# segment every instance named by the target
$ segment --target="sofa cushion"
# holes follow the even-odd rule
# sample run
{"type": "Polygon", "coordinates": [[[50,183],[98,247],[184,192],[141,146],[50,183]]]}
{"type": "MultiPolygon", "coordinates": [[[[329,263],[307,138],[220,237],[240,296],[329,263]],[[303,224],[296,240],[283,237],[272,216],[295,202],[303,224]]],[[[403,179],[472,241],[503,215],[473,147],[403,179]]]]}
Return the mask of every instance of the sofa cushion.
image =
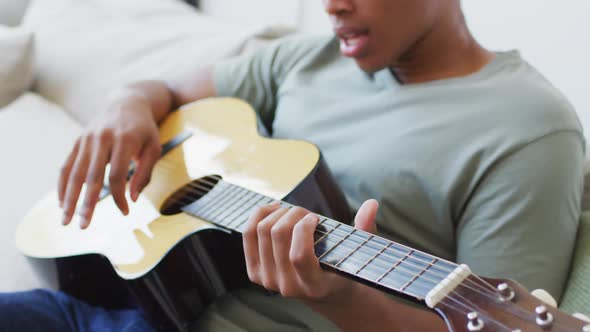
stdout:
{"type": "Polygon", "coordinates": [[[34,89],[43,96],[63,106],[81,123],[86,124],[95,115],[105,109],[108,94],[118,87],[134,81],[145,79],[165,79],[192,72],[219,59],[240,53],[249,40],[262,33],[265,28],[254,26],[238,26],[229,22],[213,20],[204,16],[185,3],[175,0],[131,0],[127,1],[109,0],[37,0],[32,3],[26,16],[24,25],[36,32],[37,61],[36,68],[38,75],[34,89]]]}
{"type": "Polygon", "coordinates": [[[25,91],[29,89],[33,80],[33,37],[31,33],[19,28],[11,28],[0,25],[0,108],[8,104],[14,100],[25,91]]]}
{"type": "Polygon", "coordinates": [[[5,156],[0,177],[0,201],[4,202],[0,217],[2,228],[0,232],[0,261],[6,269],[0,275],[0,292],[30,289],[41,286],[23,257],[15,248],[15,232],[17,224],[30,208],[41,198],[56,187],[60,168],[81,130],[80,126],[74,121],[59,107],[32,93],[25,93],[10,105],[0,110],[0,132],[3,138],[0,142],[0,149],[5,156]]]}

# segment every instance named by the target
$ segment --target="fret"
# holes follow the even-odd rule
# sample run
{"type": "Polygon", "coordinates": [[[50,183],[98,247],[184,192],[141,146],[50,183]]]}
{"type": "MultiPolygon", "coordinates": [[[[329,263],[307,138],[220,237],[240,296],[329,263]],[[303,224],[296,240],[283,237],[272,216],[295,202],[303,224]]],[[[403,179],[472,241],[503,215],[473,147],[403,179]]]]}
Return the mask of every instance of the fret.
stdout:
{"type": "MultiPolygon", "coordinates": [[[[339,225],[338,225],[334,228],[333,228],[326,232],[324,232],[323,236],[322,236],[314,242],[314,245],[316,245],[328,235],[336,229],[339,225]]],[[[322,225],[322,224],[329,219],[325,218],[318,223],[318,227],[322,225]]],[[[316,234],[318,231],[319,230],[316,230],[316,234]]]]}
{"type": "Polygon", "coordinates": [[[391,247],[391,243],[389,243],[380,250],[360,267],[355,273],[356,274],[358,274],[374,260],[383,252],[389,248],[390,245],[391,247]]]}
{"type": "Polygon", "coordinates": [[[421,271],[420,272],[420,273],[416,275],[401,288],[401,291],[404,291],[409,288],[409,286],[417,280],[431,267],[432,267],[435,262],[436,264],[437,259],[435,259],[430,263],[429,263],[427,267],[421,271]]]}
{"type": "MultiPolygon", "coordinates": [[[[325,217],[320,221],[314,234],[314,251],[320,262],[337,269],[397,291],[423,299],[426,294],[456,268],[455,264],[405,246],[356,229],[325,217]]],[[[275,200],[245,188],[220,181],[215,187],[196,201],[182,208],[182,210],[230,229],[242,232],[253,210],[256,206],[267,204],[275,200]]],[[[289,203],[281,202],[284,207],[291,207],[289,203]]]]}
{"type": "Polygon", "coordinates": [[[244,188],[239,187],[239,188],[231,198],[224,203],[224,207],[220,208],[217,214],[211,216],[210,220],[215,223],[221,224],[224,219],[224,215],[228,214],[235,209],[239,207],[238,203],[240,200],[242,198],[250,192],[250,191],[244,188]]]}
{"type": "Polygon", "coordinates": [[[412,254],[413,250],[402,246],[396,243],[379,238],[376,238],[373,242],[378,245],[383,246],[387,246],[386,250],[381,251],[380,255],[375,260],[379,259],[382,262],[386,262],[389,272],[380,276],[379,283],[386,286],[390,287],[399,291],[402,286],[416,274],[418,270],[413,263],[408,261],[412,254]]]}
{"type": "Polygon", "coordinates": [[[218,209],[222,208],[224,207],[226,202],[232,198],[236,193],[240,191],[240,187],[234,186],[230,186],[223,196],[207,209],[203,215],[203,218],[209,221],[211,221],[213,215],[217,215],[218,209]]]}
{"type": "Polygon", "coordinates": [[[222,220],[226,220],[228,225],[233,221],[232,216],[236,213],[241,210],[244,205],[247,204],[250,199],[251,198],[255,195],[257,195],[253,192],[251,191],[247,191],[242,195],[240,196],[238,200],[234,202],[233,206],[225,211],[217,217],[218,219],[222,220]]]}
{"type": "MultiPolygon", "coordinates": [[[[425,285],[431,286],[431,289],[436,284],[441,282],[457,267],[454,264],[418,251],[416,251],[412,256],[420,260],[421,269],[414,280],[408,284],[404,291],[412,293],[419,293],[418,289],[423,289],[425,285]]],[[[423,292],[419,294],[424,296],[427,294],[423,292]]]]}
{"type": "Polygon", "coordinates": [[[399,260],[388,269],[383,275],[378,278],[377,282],[381,282],[381,280],[382,280],[397,267],[408,257],[411,255],[412,251],[411,251],[408,253],[399,260]]]}
{"type": "Polygon", "coordinates": [[[239,217],[243,215],[244,213],[248,213],[253,207],[259,204],[261,205],[266,203],[272,200],[262,195],[257,194],[253,194],[255,195],[250,196],[244,204],[241,204],[240,208],[232,213],[233,214],[228,217],[234,219],[239,217]]]}
{"type": "Polygon", "coordinates": [[[272,201],[271,199],[264,196],[263,195],[255,194],[244,204],[238,210],[233,213],[235,214],[239,214],[233,218],[240,217],[244,217],[244,216],[248,219],[250,210],[256,206],[261,205],[268,204],[266,203],[272,201]]]}
{"type": "Polygon", "coordinates": [[[355,230],[353,228],[353,232],[349,233],[344,237],[343,237],[338,240],[337,240],[336,244],[331,247],[325,252],[320,256],[317,258],[321,261],[328,263],[332,260],[330,259],[329,258],[329,254],[333,252],[335,248],[336,248],[344,242],[355,230]],[[321,260],[325,258],[328,258],[324,260],[321,260]]]}
{"type": "Polygon", "coordinates": [[[204,215],[209,211],[211,206],[213,206],[218,202],[218,198],[226,194],[226,190],[230,187],[227,184],[223,183],[223,185],[219,185],[215,187],[206,195],[198,201],[193,210],[203,219],[205,219],[204,215]],[[198,204],[201,200],[203,204],[198,204]]]}
{"type": "Polygon", "coordinates": [[[184,207],[182,210],[188,212],[189,212],[198,217],[201,218],[202,213],[201,210],[206,210],[206,206],[207,208],[210,203],[215,203],[215,199],[224,192],[225,187],[227,187],[227,183],[221,182],[213,188],[206,194],[202,197],[193,203],[184,207]]]}
{"type": "MultiPolygon", "coordinates": [[[[339,261],[335,266],[335,267],[339,267],[344,261],[350,257],[355,253],[372,238],[373,238],[373,235],[372,235],[367,238],[360,244],[356,247],[348,254],[339,261]]],[[[354,233],[354,230],[353,231],[354,233]]]]}
{"type": "Polygon", "coordinates": [[[246,212],[241,215],[242,218],[238,219],[238,223],[234,226],[232,222],[232,228],[241,232],[243,231],[242,226],[245,226],[248,220],[249,220],[250,214],[253,208],[257,207],[255,206],[260,206],[268,204],[276,200],[265,196],[261,196],[259,200],[251,205],[247,210],[246,208],[246,212]]]}

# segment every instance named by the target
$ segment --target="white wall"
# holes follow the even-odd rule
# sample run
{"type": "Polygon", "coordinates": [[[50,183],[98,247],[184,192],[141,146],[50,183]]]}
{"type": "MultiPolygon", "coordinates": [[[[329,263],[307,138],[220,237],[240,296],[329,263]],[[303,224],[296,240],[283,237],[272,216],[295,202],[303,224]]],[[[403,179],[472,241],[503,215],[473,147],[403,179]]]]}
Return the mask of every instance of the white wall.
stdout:
{"type": "Polygon", "coordinates": [[[463,5],[468,22],[475,35],[483,45],[493,49],[503,49],[518,48],[527,60],[542,72],[548,79],[568,97],[576,109],[586,129],[587,137],[590,129],[590,21],[586,18],[590,12],[590,1],[586,0],[543,1],[537,0],[496,0],[492,1],[464,0],[463,5]]]}
{"type": "Polygon", "coordinates": [[[210,15],[226,18],[240,22],[257,24],[262,22],[266,23],[277,24],[275,23],[290,25],[294,27],[300,25],[300,21],[301,5],[300,0],[201,0],[201,7],[203,11],[210,15]]]}

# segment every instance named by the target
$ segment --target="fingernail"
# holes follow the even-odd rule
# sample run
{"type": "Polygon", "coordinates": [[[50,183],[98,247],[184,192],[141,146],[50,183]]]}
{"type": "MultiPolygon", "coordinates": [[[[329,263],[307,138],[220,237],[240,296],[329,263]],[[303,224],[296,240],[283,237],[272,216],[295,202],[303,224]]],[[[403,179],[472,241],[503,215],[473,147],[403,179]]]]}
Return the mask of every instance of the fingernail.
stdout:
{"type": "Polygon", "coordinates": [[[86,229],[88,225],[88,222],[86,218],[82,218],[80,221],[80,229],[86,229]]]}
{"type": "Polygon", "coordinates": [[[282,202],[278,201],[274,201],[268,204],[269,207],[276,207],[280,206],[280,203],[282,202]]]}
{"type": "Polygon", "coordinates": [[[314,214],[308,214],[307,217],[309,220],[317,224],[318,222],[319,224],[319,220],[320,220],[318,216],[314,214]]]}
{"type": "Polygon", "coordinates": [[[68,224],[68,220],[69,221],[67,216],[65,214],[62,219],[62,225],[64,225],[64,226],[68,224]]]}

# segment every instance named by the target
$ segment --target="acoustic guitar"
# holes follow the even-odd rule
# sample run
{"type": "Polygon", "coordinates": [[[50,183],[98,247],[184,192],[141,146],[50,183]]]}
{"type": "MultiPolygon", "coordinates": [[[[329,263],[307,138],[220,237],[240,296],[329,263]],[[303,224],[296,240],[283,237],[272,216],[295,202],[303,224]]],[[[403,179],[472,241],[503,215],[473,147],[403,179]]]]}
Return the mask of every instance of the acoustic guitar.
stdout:
{"type": "Polygon", "coordinates": [[[152,179],[126,217],[122,216],[109,194],[109,187],[104,185],[90,228],[80,231],[75,218],[70,226],[60,226],[61,212],[55,191],[38,203],[18,226],[16,237],[17,247],[31,260],[44,278],[57,287],[88,302],[111,308],[139,305],[159,331],[187,331],[207,306],[218,297],[234,288],[248,286],[240,235],[253,208],[277,200],[286,206],[300,205],[323,216],[315,232],[315,252],[323,268],[386,291],[421,302],[442,316],[450,331],[533,331],[590,332],[590,325],[540,301],[515,282],[478,277],[465,265],[459,265],[356,229],[347,224],[353,218],[343,195],[336,185],[315,146],[307,142],[264,138],[258,134],[255,113],[247,103],[236,99],[223,98],[203,100],[183,107],[169,116],[159,128],[163,152],[153,171],[152,179]]]}

